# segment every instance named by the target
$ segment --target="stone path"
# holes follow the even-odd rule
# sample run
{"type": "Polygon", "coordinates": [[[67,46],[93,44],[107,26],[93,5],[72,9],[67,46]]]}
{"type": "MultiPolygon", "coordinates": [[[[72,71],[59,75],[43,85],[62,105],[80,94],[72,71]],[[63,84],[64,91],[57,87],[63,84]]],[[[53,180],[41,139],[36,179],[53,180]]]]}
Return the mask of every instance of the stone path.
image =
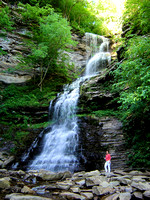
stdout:
{"type": "Polygon", "coordinates": [[[150,172],[132,171],[128,173],[120,170],[116,170],[112,172],[107,174],[103,171],[98,171],[98,170],[87,172],[82,171],[72,174],[69,172],[65,172],[53,173],[49,171],[43,170],[35,171],[37,170],[25,172],[20,170],[18,171],[9,171],[5,169],[0,169],[0,188],[1,194],[0,199],[17,200],[49,200],[47,199],[62,200],[74,199],[83,200],[89,199],[96,200],[130,200],[137,199],[146,200],[150,199],[150,172]]]}

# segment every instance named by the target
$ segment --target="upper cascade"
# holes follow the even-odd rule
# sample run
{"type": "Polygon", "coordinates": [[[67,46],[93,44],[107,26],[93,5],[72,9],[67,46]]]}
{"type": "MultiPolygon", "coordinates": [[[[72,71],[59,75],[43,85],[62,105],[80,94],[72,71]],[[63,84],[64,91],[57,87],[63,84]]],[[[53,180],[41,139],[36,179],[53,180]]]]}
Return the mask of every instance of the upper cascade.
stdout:
{"type": "Polygon", "coordinates": [[[91,33],[86,33],[85,36],[86,36],[87,52],[87,63],[86,67],[85,76],[90,77],[95,75],[100,71],[102,70],[110,63],[111,59],[111,55],[109,51],[109,39],[104,37],[105,36],[101,36],[91,33]]]}

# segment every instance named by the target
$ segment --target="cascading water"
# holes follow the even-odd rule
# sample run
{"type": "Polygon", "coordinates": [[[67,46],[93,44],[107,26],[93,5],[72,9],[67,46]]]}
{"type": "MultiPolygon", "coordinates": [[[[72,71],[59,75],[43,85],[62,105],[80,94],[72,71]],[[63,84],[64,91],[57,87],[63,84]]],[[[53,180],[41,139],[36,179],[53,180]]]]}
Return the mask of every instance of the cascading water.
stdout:
{"type": "MultiPolygon", "coordinates": [[[[77,105],[79,94],[80,83],[89,77],[93,76],[100,70],[106,66],[110,60],[110,54],[108,51],[108,45],[109,41],[103,37],[94,34],[86,33],[86,41],[90,47],[92,43],[92,47],[95,49],[90,52],[92,53],[96,53],[94,57],[91,58],[87,64],[86,68],[86,72],[84,76],[80,78],[75,81],[70,85],[65,86],[63,94],[59,95],[53,109],[53,119],[54,123],[50,131],[44,136],[43,141],[43,147],[40,154],[36,156],[34,160],[30,161],[28,169],[45,169],[56,172],[60,171],[64,171],[68,170],[73,172],[78,168],[79,162],[77,157],[78,139],[78,120],[76,115],[77,105]],[[100,44],[100,48],[96,46],[100,44]]],[[[50,104],[50,113],[52,106],[52,101],[50,104]]]]}
{"type": "Polygon", "coordinates": [[[86,67],[85,75],[89,77],[96,75],[98,72],[102,70],[109,64],[111,60],[111,56],[109,50],[109,40],[106,38],[105,37],[93,34],[91,35],[91,33],[86,33],[87,40],[86,40],[88,45],[90,46],[92,50],[90,54],[92,54],[94,53],[93,57],[89,59],[88,60],[86,67]],[[92,35],[93,37],[93,41],[91,38],[92,35]]]}
{"type": "Polygon", "coordinates": [[[79,85],[82,80],[83,79],[78,79],[70,85],[65,86],[63,94],[59,96],[55,104],[54,109],[53,118],[54,124],[52,127],[51,131],[46,134],[43,141],[44,146],[41,152],[41,154],[36,157],[32,162],[29,167],[31,169],[39,169],[43,168],[52,171],[63,171],[67,170],[72,171],[78,166],[78,160],[76,156],[76,152],[78,144],[78,126],[76,112],[77,105],[77,101],[79,97],[79,85]]]}

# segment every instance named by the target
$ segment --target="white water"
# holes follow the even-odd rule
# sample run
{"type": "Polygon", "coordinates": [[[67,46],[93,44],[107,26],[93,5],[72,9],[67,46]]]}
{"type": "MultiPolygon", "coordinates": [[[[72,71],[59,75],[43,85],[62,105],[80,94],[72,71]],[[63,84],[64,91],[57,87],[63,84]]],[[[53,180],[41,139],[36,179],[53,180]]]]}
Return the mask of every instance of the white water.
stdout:
{"type": "MultiPolygon", "coordinates": [[[[103,60],[107,60],[108,64],[110,57],[108,50],[108,41],[101,37],[101,41],[102,39],[100,50],[97,46],[97,35],[91,34],[86,34],[87,38],[88,37],[94,36],[92,43],[94,46],[94,50],[99,49],[99,53],[98,53],[92,58],[89,61],[86,68],[86,74],[82,77],[73,82],[71,85],[67,85],[65,86],[63,94],[59,95],[56,102],[54,107],[53,118],[54,123],[50,132],[45,135],[43,141],[43,149],[41,149],[41,153],[29,164],[29,169],[45,169],[56,172],[59,171],[64,171],[68,170],[73,172],[79,165],[77,156],[78,140],[78,120],[76,114],[78,100],[79,94],[80,83],[86,79],[90,76],[90,77],[96,74],[98,70],[104,67],[103,60]],[[97,64],[100,63],[100,66],[97,64]]],[[[52,107],[52,101],[50,104],[50,111],[52,107]]],[[[106,67],[106,61],[105,64],[106,67]]]]}
{"type": "Polygon", "coordinates": [[[91,36],[91,34],[90,33],[86,33],[87,41],[89,40],[88,44],[92,47],[92,54],[94,51],[94,53],[93,57],[89,59],[86,68],[85,75],[89,77],[95,76],[98,72],[102,70],[109,64],[111,60],[111,56],[109,50],[109,40],[106,38],[102,36],[96,35],[94,33],[94,37],[92,41],[91,36]],[[99,47],[97,47],[98,45],[99,43],[99,47]]]}

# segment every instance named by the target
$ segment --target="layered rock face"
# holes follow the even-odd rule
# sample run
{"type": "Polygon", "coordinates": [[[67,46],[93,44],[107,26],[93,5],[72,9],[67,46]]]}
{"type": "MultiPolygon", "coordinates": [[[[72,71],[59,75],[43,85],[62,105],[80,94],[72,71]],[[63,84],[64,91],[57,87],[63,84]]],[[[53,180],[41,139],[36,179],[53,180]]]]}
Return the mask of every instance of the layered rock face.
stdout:
{"type": "MultiPolygon", "coordinates": [[[[106,150],[108,150],[112,157],[112,163],[111,165],[112,169],[123,169],[127,168],[127,158],[126,154],[125,141],[122,124],[117,118],[113,117],[105,117],[97,118],[87,117],[83,117],[79,119],[80,136],[80,140],[83,156],[86,160],[85,165],[88,170],[99,169],[103,169],[104,165],[104,159],[106,150]]],[[[109,71],[113,70],[113,66],[102,71],[96,76],[85,82],[81,85],[79,101],[78,105],[79,107],[78,111],[80,115],[81,114],[90,113],[89,109],[93,111],[102,110],[116,108],[118,103],[112,100],[116,97],[116,94],[111,93],[109,89],[103,86],[105,82],[111,79],[109,71]]]]}
{"type": "Polygon", "coordinates": [[[116,94],[115,93],[111,93],[109,89],[104,87],[104,84],[112,78],[110,74],[110,73],[113,69],[113,67],[108,67],[110,68],[106,68],[100,72],[97,76],[95,76],[90,79],[86,81],[81,85],[80,92],[79,102],[78,104],[80,108],[79,111],[79,113],[88,113],[91,108],[92,111],[96,110],[99,110],[110,109],[114,108],[118,106],[117,103],[112,101],[116,96],[116,94]]]}
{"type": "Polygon", "coordinates": [[[106,149],[107,151],[108,149],[112,159],[111,162],[111,168],[112,170],[117,169],[126,169],[127,167],[126,163],[127,161],[124,136],[122,129],[122,123],[117,119],[113,117],[105,117],[98,119],[94,119],[86,117],[82,117],[79,121],[79,126],[80,132],[79,136],[80,140],[80,144],[79,145],[82,150],[81,163],[82,168],[88,171],[90,170],[99,169],[103,169],[104,167],[105,159],[104,161],[106,149]]]}
{"type": "Polygon", "coordinates": [[[33,73],[30,69],[30,72],[26,70],[17,70],[17,66],[20,62],[19,55],[24,56],[29,53],[29,49],[26,48],[24,44],[23,40],[28,38],[28,30],[26,29],[19,28],[12,33],[8,33],[6,34],[2,32],[1,31],[2,36],[0,38],[0,46],[4,53],[1,57],[0,60],[0,81],[7,84],[15,83],[16,84],[20,83],[24,83],[29,80],[33,77],[33,73]]]}
{"type": "Polygon", "coordinates": [[[103,171],[98,171],[98,170],[87,172],[83,171],[76,173],[72,174],[69,172],[65,172],[53,173],[49,171],[44,170],[36,171],[31,171],[25,172],[20,170],[18,171],[9,171],[5,169],[0,170],[0,189],[1,193],[0,196],[1,200],[5,199],[12,200],[46,200],[55,199],[60,200],[75,199],[84,200],[88,199],[97,200],[128,200],[135,199],[148,200],[150,197],[150,172],[145,172],[133,171],[127,172],[119,170],[107,174],[103,171]]]}
{"type": "Polygon", "coordinates": [[[72,39],[77,42],[76,46],[75,47],[71,47],[72,51],[68,52],[65,51],[64,54],[68,55],[69,59],[69,63],[70,65],[74,65],[75,69],[75,71],[79,72],[80,70],[80,72],[84,71],[84,69],[86,65],[87,56],[87,52],[86,49],[87,49],[86,45],[86,41],[85,36],[83,37],[81,37],[75,34],[72,34],[72,39]]]}

